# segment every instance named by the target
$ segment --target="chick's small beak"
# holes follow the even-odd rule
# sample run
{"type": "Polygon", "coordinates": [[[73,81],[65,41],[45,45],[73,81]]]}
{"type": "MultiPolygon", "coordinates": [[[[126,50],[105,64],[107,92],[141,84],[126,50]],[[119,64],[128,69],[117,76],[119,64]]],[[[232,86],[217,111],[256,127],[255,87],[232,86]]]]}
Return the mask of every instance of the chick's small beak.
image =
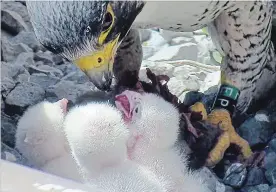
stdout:
{"type": "Polygon", "coordinates": [[[114,57],[118,46],[118,42],[119,36],[117,36],[117,38],[104,45],[102,49],[93,53],[89,55],[84,56],[76,60],[75,61],[76,65],[86,74],[94,85],[99,89],[105,91],[110,90],[110,87],[112,82],[114,57]]]}

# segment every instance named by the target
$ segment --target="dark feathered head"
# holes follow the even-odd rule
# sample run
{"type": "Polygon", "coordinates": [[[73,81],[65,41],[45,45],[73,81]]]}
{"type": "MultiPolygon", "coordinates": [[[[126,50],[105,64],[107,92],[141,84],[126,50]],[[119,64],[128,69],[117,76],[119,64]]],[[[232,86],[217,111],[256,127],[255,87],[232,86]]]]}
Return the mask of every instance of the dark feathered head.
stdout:
{"type": "Polygon", "coordinates": [[[48,49],[54,53],[59,54],[73,62],[90,77],[91,81],[101,90],[105,90],[109,88],[112,80],[112,73],[114,58],[117,49],[122,40],[128,32],[133,22],[144,6],[144,2],[140,1],[94,1],[27,1],[27,7],[35,33],[39,41],[48,49]]]}

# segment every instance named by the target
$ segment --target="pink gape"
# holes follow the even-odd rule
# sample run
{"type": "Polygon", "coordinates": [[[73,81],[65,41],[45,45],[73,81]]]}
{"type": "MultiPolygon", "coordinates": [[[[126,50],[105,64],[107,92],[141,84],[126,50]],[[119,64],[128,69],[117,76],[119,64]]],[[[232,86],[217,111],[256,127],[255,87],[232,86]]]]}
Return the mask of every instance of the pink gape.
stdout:
{"type": "Polygon", "coordinates": [[[133,91],[131,91],[127,90],[116,96],[115,97],[115,104],[118,109],[123,113],[123,117],[125,121],[125,122],[129,123],[130,122],[135,119],[134,118],[136,113],[137,107],[140,103],[142,95],[140,93],[133,91]]]}
{"type": "Polygon", "coordinates": [[[67,112],[67,110],[68,100],[65,98],[64,98],[60,100],[55,103],[59,103],[61,108],[62,108],[64,114],[68,113],[67,112]]]}
{"type": "MultiPolygon", "coordinates": [[[[142,95],[140,93],[133,91],[132,91],[127,90],[123,92],[115,97],[115,104],[118,109],[122,112],[124,120],[127,124],[130,124],[136,118],[141,118],[137,115],[140,113],[138,106],[140,106],[140,103],[142,95]]],[[[127,144],[128,158],[131,159],[132,159],[131,155],[132,153],[135,149],[136,144],[141,137],[141,135],[138,135],[135,129],[133,130],[131,130],[131,134],[130,138],[134,138],[133,139],[129,139],[127,144]]]]}

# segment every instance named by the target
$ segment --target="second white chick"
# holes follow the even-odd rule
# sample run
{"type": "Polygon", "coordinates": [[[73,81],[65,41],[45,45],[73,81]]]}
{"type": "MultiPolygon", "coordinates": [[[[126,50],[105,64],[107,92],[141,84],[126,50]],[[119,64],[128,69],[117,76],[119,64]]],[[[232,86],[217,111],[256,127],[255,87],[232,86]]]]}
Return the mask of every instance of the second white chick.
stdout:
{"type": "Polygon", "coordinates": [[[81,177],[76,163],[71,154],[68,143],[65,136],[63,128],[64,116],[65,118],[68,99],[63,99],[53,103],[46,101],[41,102],[33,106],[29,107],[20,119],[17,126],[16,139],[16,147],[28,160],[34,167],[48,173],[56,175],[65,178],[77,181],[81,181],[81,177]]]}
{"type": "Polygon", "coordinates": [[[121,94],[116,96],[115,102],[118,109],[122,111],[125,120],[128,124],[131,134],[128,141],[128,153],[130,159],[140,164],[148,167],[157,175],[159,179],[167,183],[166,188],[167,191],[182,192],[205,192],[209,190],[203,181],[199,176],[198,173],[189,171],[187,167],[187,157],[181,156],[175,145],[178,135],[180,119],[180,115],[177,109],[171,104],[155,94],[149,93],[145,93],[141,94],[133,91],[126,90],[121,94]]]}
{"type": "Polygon", "coordinates": [[[71,149],[85,180],[89,184],[93,184],[107,192],[164,192],[163,185],[152,172],[141,166],[127,159],[127,149],[126,144],[129,133],[120,113],[116,108],[108,104],[91,103],[86,105],[73,108],[66,117],[65,122],[65,131],[71,149]]]}

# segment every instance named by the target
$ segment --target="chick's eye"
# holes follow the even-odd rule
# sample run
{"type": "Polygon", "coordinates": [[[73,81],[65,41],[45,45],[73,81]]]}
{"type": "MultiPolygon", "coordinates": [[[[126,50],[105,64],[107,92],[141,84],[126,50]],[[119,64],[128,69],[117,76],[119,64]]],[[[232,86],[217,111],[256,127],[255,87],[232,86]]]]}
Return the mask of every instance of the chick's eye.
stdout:
{"type": "Polygon", "coordinates": [[[138,113],[138,108],[136,108],[135,111],[135,113],[138,113]]]}
{"type": "Polygon", "coordinates": [[[103,25],[103,29],[101,30],[106,31],[108,28],[109,30],[109,28],[112,24],[113,18],[111,14],[112,13],[107,12],[104,19],[103,25]]]}

